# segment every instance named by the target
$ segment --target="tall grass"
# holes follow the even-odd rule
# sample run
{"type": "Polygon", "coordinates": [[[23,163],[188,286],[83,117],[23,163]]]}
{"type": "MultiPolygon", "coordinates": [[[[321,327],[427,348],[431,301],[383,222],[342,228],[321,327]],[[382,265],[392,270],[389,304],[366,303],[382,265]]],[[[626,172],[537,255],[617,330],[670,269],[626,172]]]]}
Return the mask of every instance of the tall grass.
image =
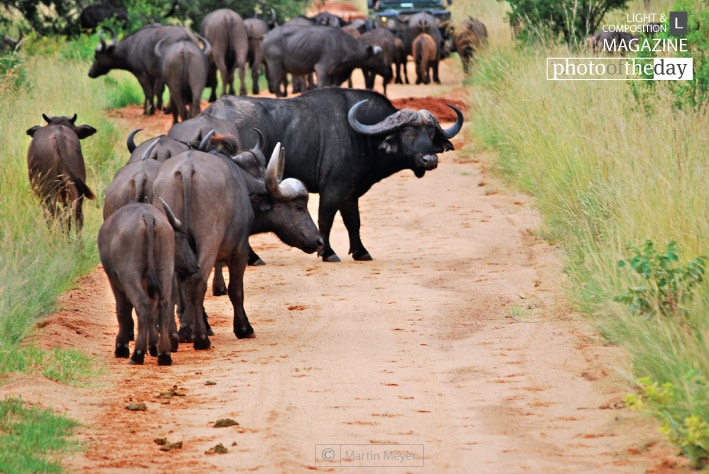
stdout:
{"type": "Polygon", "coordinates": [[[82,149],[86,160],[89,186],[101,197],[109,175],[116,169],[117,144],[121,137],[116,129],[102,114],[106,105],[102,83],[87,77],[88,64],[78,61],[66,61],[57,54],[47,57],[33,56],[17,67],[24,68],[26,80],[19,88],[7,84],[0,92],[0,127],[2,131],[0,153],[0,238],[2,249],[0,256],[0,351],[4,352],[18,343],[31,327],[33,319],[53,308],[56,296],[68,288],[75,277],[90,270],[97,263],[97,249],[94,241],[100,221],[100,202],[88,202],[85,207],[86,223],[82,238],[65,238],[45,220],[38,201],[30,191],[25,155],[31,138],[25,132],[31,126],[44,123],[41,114],[54,115],[78,115],[77,123],[88,123],[97,128],[99,133],[82,141],[82,149]]]}
{"type": "Polygon", "coordinates": [[[572,281],[570,292],[579,309],[591,317],[609,341],[622,344],[632,357],[635,378],[649,377],[652,381],[674,387],[670,410],[678,416],[696,415],[704,421],[704,437],[709,433],[709,387],[709,284],[705,281],[698,296],[680,318],[641,318],[612,299],[639,283],[630,272],[618,268],[617,262],[627,256],[626,245],[652,241],[661,248],[675,240],[685,261],[709,253],[709,161],[709,120],[706,111],[680,110],[673,106],[675,98],[664,84],[656,83],[651,97],[639,104],[629,84],[622,81],[546,81],[546,57],[568,57],[576,54],[562,47],[514,48],[494,44],[477,59],[475,76],[469,81],[476,137],[500,152],[496,170],[533,196],[544,218],[543,234],[563,247],[566,270],[572,281]]]}
{"type": "MultiPolygon", "coordinates": [[[[58,296],[72,286],[77,277],[92,270],[98,261],[95,238],[102,219],[101,212],[103,192],[117,169],[125,162],[125,131],[118,130],[104,116],[105,109],[137,100],[132,78],[119,72],[106,79],[92,80],[87,77],[91,40],[70,44],[45,39],[41,45],[30,41],[24,53],[2,62],[5,69],[0,79],[0,263],[0,382],[8,372],[32,372],[63,383],[84,384],[100,369],[88,356],[74,350],[45,351],[22,342],[37,319],[54,309],[58,296]],[[92,124],[99,132],[81,141],[87,169],[87,183],[99,198],[95,201],[87,201],[84,206],[85,224],[82,237],[67,237],[44,218],[37,198],[30,191],[26,160],[27,149],[31,139],[25,131],[32,126],[44,124],[43,115],[78,115],[77,124],[92,124]]],[[[56,451],[69,449],[74,445],[63,440],[74,423],[38,408],[25,406],[19,399],[0,400],[0,472],[59,472],[62,468],[54,460],[56,451]]]]}

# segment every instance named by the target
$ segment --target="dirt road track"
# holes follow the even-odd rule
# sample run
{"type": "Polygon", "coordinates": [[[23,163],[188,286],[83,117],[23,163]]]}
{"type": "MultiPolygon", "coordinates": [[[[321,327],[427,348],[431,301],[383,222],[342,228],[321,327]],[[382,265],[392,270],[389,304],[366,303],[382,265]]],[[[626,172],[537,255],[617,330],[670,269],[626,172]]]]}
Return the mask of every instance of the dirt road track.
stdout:
{"type": "MultiPolygon", "coordinates": [[[[92,354],[106,370],[89,388],[68,387],[37,377],[16,376],[0,387],[0,396],[16,395],[48,405],[82,422],[78,435],[88,448],[63,459],[70,472],[132,473],[344,471],[338,466],[320,467],[323,445],[390,444],[423,446],[422,467],[376,469],[374,461],[356,472],[517,473],[599,473],[681,472],[681,464],[648,423],[620,403],[627,389],[620,374],[630,368],[619,349],[604,345],[588,325],[569,312],[559,289],[563,279],[556,250],[536,236],[540,221],[528,198],[502,189],[483,169],[488,156],[470,152],[461,133],[454,141],[457,151],[440,155],[439,167],[420,179],[405,171],[376,184],[361,201],[363,240],[375,261],[354,263],[346,254],[348,246],[342,221],[336,221],[331,242],[344,261],[332,265],[284,246],[273,235],[258,236],[251,241],[268,265],[246,269],[246,308],[257,338],[238,341],[231,332],[231,307],[226,297],[207,297],[207,310],[215,332],[211,350],[198,352],[183,344],[170,367],[158,367],[151,357],[142,368],[112,357],[116,326],[113,297],[100,267],[61,299],[61,310],[41,323],[35,339],[41,347],[72,346],[92,354]],[[154,442],[161,437],[182,447],[164,451],[154,442]],[[216,420],[231,418],[239,425],[214,429],[216,420]],[[146,411],[128,411],[128,404],[145,403],[146,411]],[[210,453],[219,443],[228,451],[223,454],[210,453]]],[[[442,87],[389,86],[390,98],[418,97],[444,91],[444,101],[463,97],[456,68],[448,66],[442,70],[442,87]]],[[[317,208],[317,194],[310,202],[313,214],[317,208]]],[[[343,466],[356,464],[338,457],[343,466]]]]}

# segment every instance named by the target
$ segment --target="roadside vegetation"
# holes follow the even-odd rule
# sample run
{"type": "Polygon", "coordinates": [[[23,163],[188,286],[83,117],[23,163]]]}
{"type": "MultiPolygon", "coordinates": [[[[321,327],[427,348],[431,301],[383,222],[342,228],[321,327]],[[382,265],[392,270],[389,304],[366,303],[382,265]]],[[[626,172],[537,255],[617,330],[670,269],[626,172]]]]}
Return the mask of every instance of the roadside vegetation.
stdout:
{"type": "MultiPolygon", "coordinates": [[[[604,81],[547,81],[546,58],[591,55],[540,34],[526,42],[494,42],[477,58],[472,76],[468,80],[475,137],[485,147],[499,151],[496,171],[533,197],[544,218],[543,236],[562,249],[570,285],[568,289],[577,310],[590,317],[610,344],[624,346],[634,363],[626,402],[661,420],[661,431],[688,456],[694,467],[703,467],[709,458],[709,288],[705,276],[709,252],[709,169],[707,160],[709,145],[709,68],[706,59],[709,48],[709,5],[706,1],[632,2],[626,8],[632,12],[690,11],[690,21],[697,21],[702,27],[689,38],[695,60],[695,80],[691,83],[604,81]]],[[[625,23],[624,11],[608,14],[619,23],[625,23]]]]}
{"type": "MultiPolygon", "coordinates": [[[[86,220],[82,238],[65,238],[58,230],[49,226],[40,209],[39,202],[30,191],[25,154],[31,138],[25,132],[31,126],[45,124],[41,114],[70,116],[76,113],[78,124],[91,124],[100,132],[81,142],[87,161],[88,184],[101,200],[105,188],[120,164],[125,161],[125,132],[117,129],[104,115],[105,109],[142,101],[142,93],[129,75],[118,72],[105,82],[88,79],[88,59],[98,39],[70,43],[49,39],[28,43],[23,53],[5,56],[0,63],[0,142],[0,240],[2,247],[0,254],[0,385],[7,373],[21,372],[43,376],[65,384],[84,385],[101,369],[96,362],[76,349],[41,350],[27,339],[39,317],[57,309],[57,297],[75,285],[78,277],[91,271],[99,259],[94,239],[101,222],[101,202],[85,205],[86,220]]],[[[56,459],[56,452],[76,447],[66,440],[75,423],[33,406],[25,406],[18,398],[0,401],[0,472],[58,472],[62,469],[56,459]]]]}

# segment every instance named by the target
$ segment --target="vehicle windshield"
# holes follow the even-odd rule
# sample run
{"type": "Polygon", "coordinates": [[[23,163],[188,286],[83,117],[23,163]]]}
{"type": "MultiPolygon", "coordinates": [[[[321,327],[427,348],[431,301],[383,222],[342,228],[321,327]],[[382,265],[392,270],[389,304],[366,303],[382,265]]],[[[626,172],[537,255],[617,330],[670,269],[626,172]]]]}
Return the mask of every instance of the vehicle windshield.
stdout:
{"type": "Polygon", "coordinates": [[[443,4],[442,0],[380,0],[379,5],[380,9],[386,8],[403,9],[419,9],[442,8],[443,4]]]}

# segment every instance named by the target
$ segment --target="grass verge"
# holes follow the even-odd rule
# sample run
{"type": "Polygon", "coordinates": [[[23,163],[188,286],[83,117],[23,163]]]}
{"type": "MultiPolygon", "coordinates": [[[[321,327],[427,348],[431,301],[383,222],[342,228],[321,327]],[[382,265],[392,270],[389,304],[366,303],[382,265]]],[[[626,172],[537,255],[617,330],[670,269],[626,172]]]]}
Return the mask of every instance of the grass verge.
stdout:
{"type": "Polygon", "coordinates": [[[697,466],[709,455],[709,343],[709,286],[705,280],[693,288],[695,295],[673,313],[644,317],[618,301],[620,295],[646,284],[638,275],[618,266],[619,261],[629,258],[627,245],[640,246],[648,240],[662,250],[669,242],[677,242],[671,263],[679,265],[709,253],[709,220],[705,217],[709,202],[709,170],[706,151],[709,147],[709,119],[705,110],[677,110],[671,90],[658,83],[649,97],[639,104],[629,85],[622,81],[578,81],[558,82],[546,80],[545,57],[567,57],[575,54],[561,47],[555,49],[491,48],[477,59],[475,75],[470,80],[475,135],[487,146],[499,151],[496,171],[533,196],[544,220],[544,235],[564,249],[565,269],[572,282],[570,292],[578,308],[595,322],[609,342],[622,344],[632,357],[635,383],[642,400],[653,403],[653,414],[663,421],[663,430],[697,466]],[[651,397],[663,388],[662,397],[651,397]]]}

